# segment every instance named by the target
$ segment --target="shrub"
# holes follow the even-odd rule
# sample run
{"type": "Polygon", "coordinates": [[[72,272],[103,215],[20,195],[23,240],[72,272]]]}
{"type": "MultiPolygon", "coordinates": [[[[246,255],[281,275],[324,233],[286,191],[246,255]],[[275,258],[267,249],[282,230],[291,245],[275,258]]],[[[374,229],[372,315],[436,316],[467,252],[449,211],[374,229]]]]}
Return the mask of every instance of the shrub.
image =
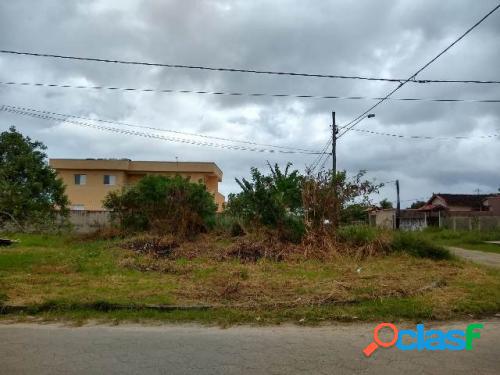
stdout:
{"type": "Polygon", "coordinates": [[[302,210],[302,200],[301,187],[303,178],[297,170],[290,171],[291,163],[288,163],[283,172],[277,164],[272,167],[269,163],[270,174],[264,175],[256,168],[251,168],[251,181],[244,179],[236,181],[242,189],[242,193],[229,195],[227,209],[229,214],[242,219],[248,226],[259,227],[265,227],[277,230],[280,240],[298,242],[304,233],[301,214],[302,210]]]}
{"type": "Polygon", "coordinates": [[[379,235],[381,231],[380,229],[374,227],[364,226],[348,226],[340,227],[337,233],[338,238],[340,241],[349,243],[355,246],[361,246],[369,244],[375,241],[379,235]]]}
{"type": "Polygon", "coordinates": [[[333,175],[332,171],[326,171],[322,170],[316,173],[309,171],[303,180],[302,191],[303,211],[308,232],[315,232],[319,234],[333,234],[341,222],[360,221],[366,220],[366,213],[362,211],[368,206],[370,194],[378,192],[380,186],[368,180],[364,180],[365,171],[363,170],[352,176],[348,176],[346,171],[340,171],[333,175]]]}
{"type": "Polygon", "coordinates": [[[171,233],[182,237],[191,236],[207,230],[215,225],[216,205],[212,196],[202,184],[191,183],[180,176],[170,177],[151,175],[143,178],[134,186],[125,188],[121,191],[109,193],[104,201],[104,207],[111,210],[113,218],[118,219],[123,230],[142,231],[149,230],[161,234],[171,233]]]}
{"type": "Polygon", "coordinates": [[[408,232],[398,232],[394,234],[391,246],[392,250],[404,252],[417,257],[435,259],[435,260],[444,259],[450,259],[451,255],[449,251],[443,247],[435,244],[418,233],[408,232]]]}
{"type": "Polygon", "coordinates": [[[216,233],[220,234],[224,234],[231,237],[237,237],[245,235],[245,229],[244,229],[240,219],[228,213],[221,213],[216,216],[215,224],[214,229],[216,233]]]}

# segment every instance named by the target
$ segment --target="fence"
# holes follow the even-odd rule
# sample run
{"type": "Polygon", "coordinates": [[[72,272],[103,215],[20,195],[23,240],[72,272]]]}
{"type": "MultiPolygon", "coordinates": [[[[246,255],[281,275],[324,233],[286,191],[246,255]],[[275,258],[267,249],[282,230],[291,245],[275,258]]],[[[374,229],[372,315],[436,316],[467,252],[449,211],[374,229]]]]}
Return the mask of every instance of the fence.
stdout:
{"type": "MultiPolygon", "coordinates": [[[[401,210],[400,225],[401,230],[421,230],[427,227],[439,227],[454,230],[476,230],[483,231],[500,229],[500,214],[489,211],[452,211],[428,212],[409,209],[401,210]]],[[[395,210],[380,210],[369,213],[369,221],[370,225],[395,229],[395,210]]]]}
{"type": "Polygon", "coordinates": [[[495,216],[484,213],[478,212],[472,212],[467,214],[461,213],[453,213],[452,215],[443,217],[441,219],[441,227],[454,230],[472,230],[485,231],[489,230],[500,229],[500,216],[495,216]]]}
{"type": "Polygon", "coordinates": [[[95,231],[99,229],[108,225],[110,221],[110,213],[107,211],[101,211],[79,210],[71,210],[69,216],[69,220],[74,227],[74,230],[79,233],[87,233],[95,231]]]}

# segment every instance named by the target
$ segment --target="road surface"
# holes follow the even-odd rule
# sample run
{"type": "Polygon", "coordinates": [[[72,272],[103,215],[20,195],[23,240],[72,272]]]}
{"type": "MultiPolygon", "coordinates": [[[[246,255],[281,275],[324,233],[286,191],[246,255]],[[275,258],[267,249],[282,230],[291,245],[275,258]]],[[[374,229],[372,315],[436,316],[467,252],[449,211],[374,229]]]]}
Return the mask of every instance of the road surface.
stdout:
{"type": "Polygon", "coordinates": [[[455,247],[448,247],[454,254],[458,256],[474,262],[486,265],[497,268],[500,268],[500,254],[473,250],[469,250],[461,248],[455,247]]]}
{"type": "MultiPolygon", "coordinates": [[[[191,326],[164,326],[150,327],[125,325],[121,326],[86,326],[74,328],[51,324],[46,325],[28,324],[0,324],[0,374],[110,374],[288,374],[431,374],[500,374],[500,319],[491,319],[483,322],[485,326],[472,351],[444,352],[403,352],[395,348],[379,349],[369,358],[364,357],[361,350],[371,341],[374,324],[335,325],[315,328],[291,326],[275,327],[238,327],[226,329],[191,326]]],[[[435,329],[464,329],[469,322],[431,324],[435,329]]],[[[406,324],[411,329],[415,326],[406,324]]],[[[428,323],[426,329],[432,326],[428,323]]]]}

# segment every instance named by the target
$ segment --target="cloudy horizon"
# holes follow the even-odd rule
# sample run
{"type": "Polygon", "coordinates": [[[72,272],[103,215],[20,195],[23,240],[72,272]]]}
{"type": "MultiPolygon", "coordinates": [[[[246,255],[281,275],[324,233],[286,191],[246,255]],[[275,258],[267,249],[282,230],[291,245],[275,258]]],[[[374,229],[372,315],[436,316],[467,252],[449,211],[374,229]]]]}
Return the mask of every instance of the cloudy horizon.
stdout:
{"type": "MultiPolygon", "coordinates": [[[[0,49],[138,61],[250,69],[396,78],[407,78],[494,7],[498,1],[361,1],[230,1],[220,0],[198,1],[36,1],[22,0],[0,3],[0,49]]],[[[500,134],[500,103],[460,102],[456,103],[387,101],[375,109],[376,118],[363,120],[357,128],[374,132],[437,137],[433,140],[392,137],[353,131],[339,139],[337,165],[352,174],[364,168],[368,177],[379,182],[400,179],[403,208],[417,198],[428,198],[433,192],[452,193],[492,193],[500,188],[500,136],[484,137],[500,134]],[[469,137],[465,139],[442,140],[458,136],[469,137]]],[[[374,100],[345,100],[202,95],[0,85],[0,103],[65,114],[287,147],[320,150],[330,137],[331,111],[335,111],[338,124],[345,124],[374,104],[374,100]]],[[[0,54],[0,81],[31,82],[58,84],[255,93],[282,93],[304,95],[382,97],[398,83],[174,69],[0,54]]],[[[267,153],[223,149],[120,134],[0,111],[0,132],[13,125],[24,134],[46,143],[49,158],[129,158],[135,160],[213,161],[225,172],[220,191],[226,195],[239,189],[233,178],[247,177],[251,166],[266,168],[267,161],[283,165],[289,160],[300,171],[315,161],[316,155],[267,153]]],[[[422,73],[418,78],[461,80],[500,80],[500,15],[498,11],[422,73]]],[[[500,99],[500,85],[449,83],[414,84],[409,82],[394,97],[470,99],[500,99]]],[[[395,200],[395,188],[389,183],[374,200],[395,200]]],[[[151,130],[147,132],[205,142],[230,143],[191,136],[170,134],[151,130]]]]}

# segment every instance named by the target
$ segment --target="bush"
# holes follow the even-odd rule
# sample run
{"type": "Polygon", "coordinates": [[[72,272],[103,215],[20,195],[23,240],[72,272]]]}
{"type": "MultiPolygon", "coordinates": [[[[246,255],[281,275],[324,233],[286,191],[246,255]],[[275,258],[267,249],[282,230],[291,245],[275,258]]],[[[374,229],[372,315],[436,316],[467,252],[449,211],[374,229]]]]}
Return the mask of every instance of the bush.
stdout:
{"type": "Polygon", "coordinates": [[[304,223],[302,217],[292,216],[286,216],[283,222],[283,225],[280,231],[278,233],[280,241],[288,241],[296,244],[301,242],[301,241],[304,236],[306,231],[304,223]]]}
{"type": "Polygon", "coordinates": [[[216,216],[215,224],[214,229],[216,233],[220,234],[224,234],[231,237],[237,237],[245,235],[246,233],[240,220],[240,219],[227,213],[221,213],[216,216]]]}
{"type": "Polygon", "coordinates": [[[358,225],[360,226],[348,226],[340,227],[337,233],[339,241],[346,242],[355,246],[361,246],[369,244],[375,241],[380,234],[381,230],[374,227],[364,226],[358,225]]]}
{"type": "Polygon", "coordinates": [[[255,228],[264,227],[277,231],[280,240],[286,241],[299,242],[305,232],[303,223],[301,187],[303,178],[297,170],[290,171],[291,163],[288,163],[282,172],[277,164],[272,167],[269,163],[270,174],[265,175],[255,168],[251,168],[251,181],[235,179],[243,191],[238,194],[229,194],[227,210],[230,215],[241,218],[247,226],[255,228]]]}
{"type": "Polygon", "coordinates": [[[134,186],[125,188],[121,191],[110,192],[104,200],[104,207],[112,211],[112,217],[118,220],[123,230],[132,231],[152,231],[159,234],[174,234],[182,237],[191,236],[205,231],[214,226],[217,207],[212,196],[202,184],[191,183],[180,176],[170,177],[151,175],[143,178],[134,186]]]}
{"type": "Polygon", "coordinates": [[[451,259],[451,255],[449,251],[443,247],[435,244],[418,233],[408,232],[396,232],[394,235],[391,245],[392,250],[404,252],[417,257],[435,259],[435,260],[444,259],[451,259]]]}

